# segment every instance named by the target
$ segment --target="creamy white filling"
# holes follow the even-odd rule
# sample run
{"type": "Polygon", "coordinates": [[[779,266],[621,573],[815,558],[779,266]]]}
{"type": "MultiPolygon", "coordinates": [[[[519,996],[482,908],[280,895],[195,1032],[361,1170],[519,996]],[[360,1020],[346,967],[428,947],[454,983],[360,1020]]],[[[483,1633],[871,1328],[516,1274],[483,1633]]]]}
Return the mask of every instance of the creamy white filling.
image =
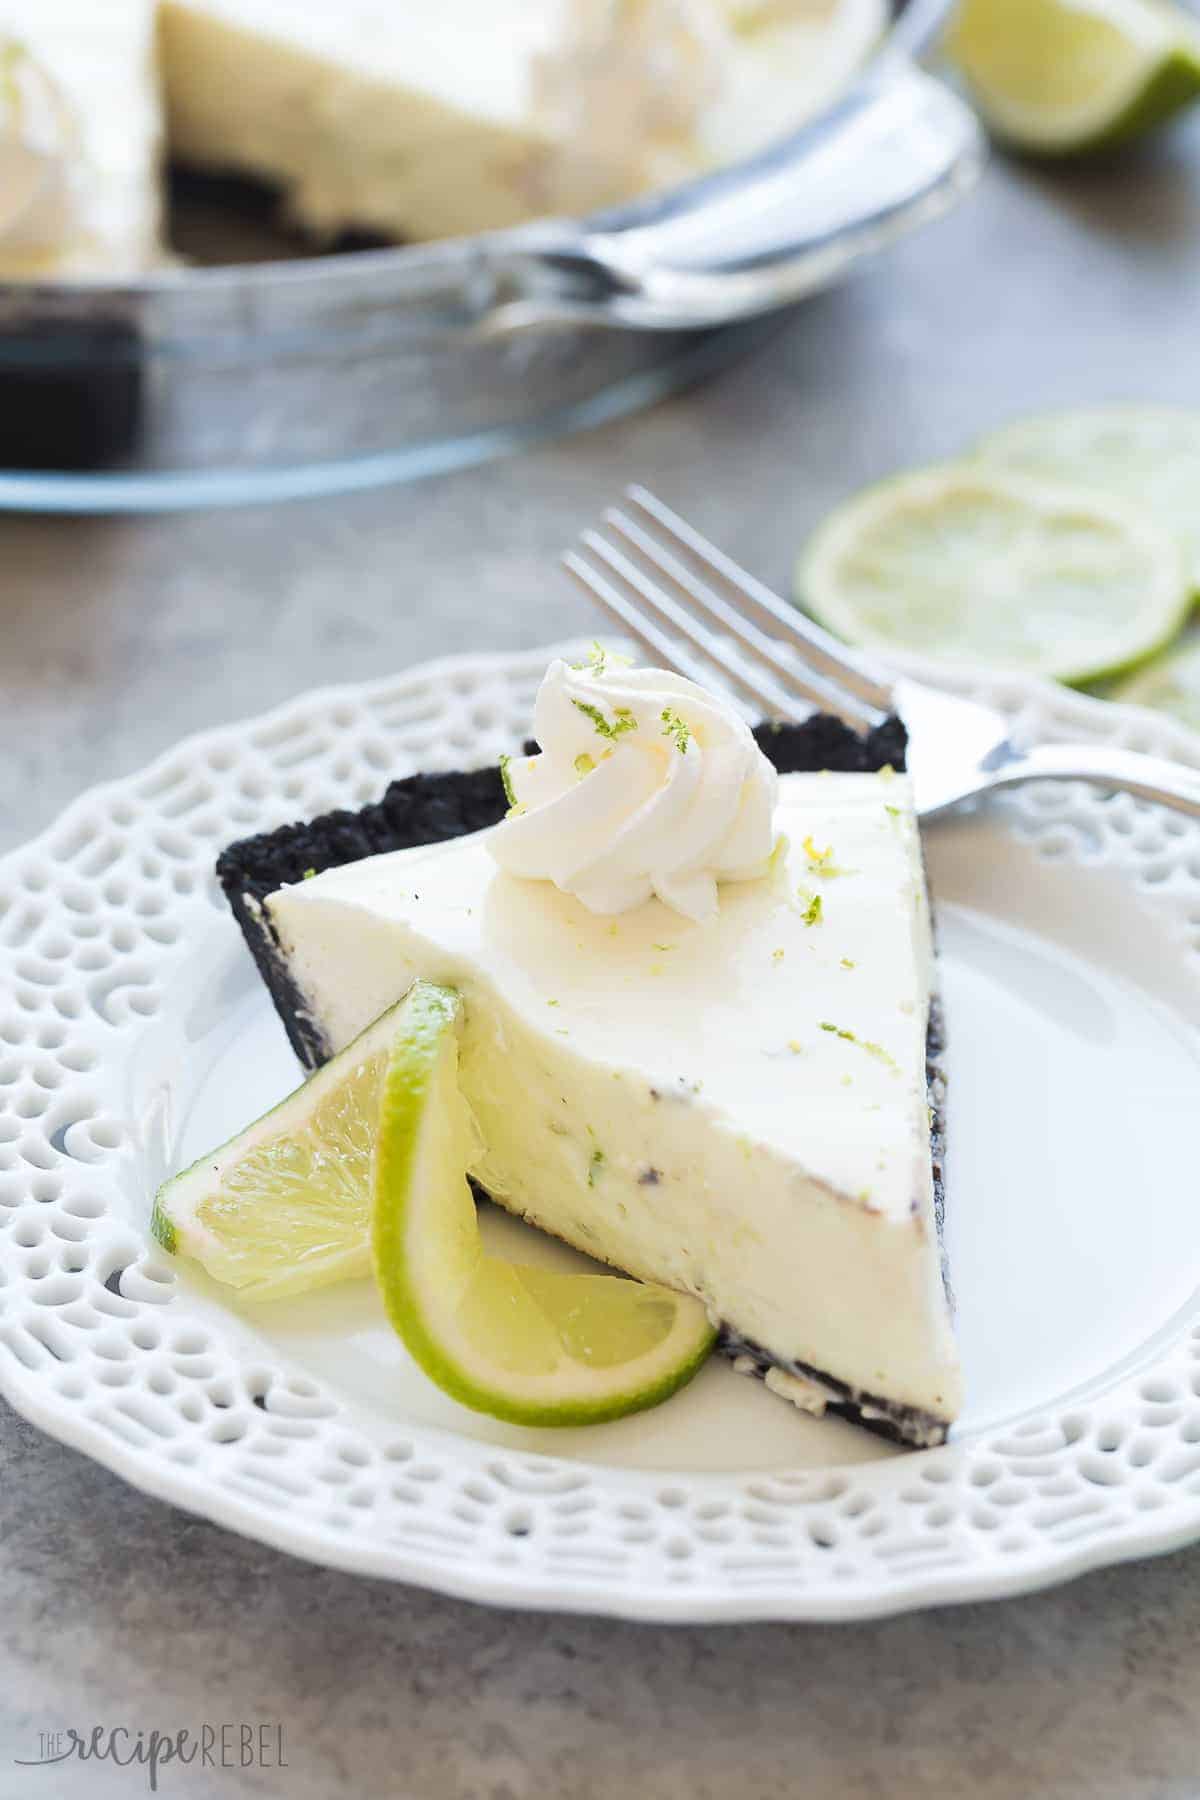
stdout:
{"type": "Polygon", "coordinates": [[[61,242],[68,233],[73,212],[71,177],[80,155],[77,122],[68,103],[54,79],[20,39],[0,37],[0,245],[10,249],[49,248],[61,242]]]}
{"type": "Polygon", "coordinates": [[[581,209],[605,204],[621,188],[633,194],[643,185],[647,152],[678,156],[684,163],[705,113],[723,93],[735,46],[723,8],[712,0],[569,0],[557,43],[535,60],[532,79],[533,112],[561,153],[543,173],[548,204],[567,202],[581,209]]]}
{"type": "Polygon", "coordinates": [[[0,279],[68,278],[135,273],[158,260],[160,115],[155,46],[156,0],[5,0],[0,9],[0,279]]]}
{"type": "Polygon", "coordinates": [[[783,777],[777,822],[789,841],[767,879],[728,888],[716,916],[691,923],[656,900],[607,921],[552,885],[516,878],[494,867],[487,835],[367,860],[279,891],[266,904],[293,976],[334,1049],[343,1045],[419,976],[453,984],[464,994],[463,1082],[486,1144],[476,1174],[512,1210],[620,1267],[698,1293],[716,1314],[770,1353],[824,1370],[857,1388],[952,1418],[960,1380],[941,1282],[933,1209],[924,1064],[932,959],[919,847],[907,780],[872,776],[783,777]]]}

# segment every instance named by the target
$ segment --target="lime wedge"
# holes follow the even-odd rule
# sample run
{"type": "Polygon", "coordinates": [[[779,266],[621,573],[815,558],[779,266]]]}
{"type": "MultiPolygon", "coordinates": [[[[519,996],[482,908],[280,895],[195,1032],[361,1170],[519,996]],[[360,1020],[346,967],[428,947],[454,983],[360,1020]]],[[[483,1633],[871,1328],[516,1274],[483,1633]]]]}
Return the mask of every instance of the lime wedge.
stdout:
{"type": "Polygon", "coordinates": [[[414,1359],[439,1387],[469,1408],[530,1426],[577,1425],[616,1418],[663,1401],[694,1375],[714,1345],[715,1333],[699,1300],[662,1287],[611,1276],[522,1266],[485,1254],[466,1172],[476,1150],[473,1123],[458,1083],[458,996],[446,989],[418,982],[403,1003],[382,1100],[372,1214],[372,1248],[376,1277],[389,1318],[414,1359]]]}
{"type": "Polygon", "coordinates": [[[1115,700],[1147,707],[1167,713],[1200,733],[1200,635],[1191,635],[1177,647],[1110,690],[1106,697],[1115,700]]]}
{"type": "Polygon", "coordinates": [[[1200,591],[1200,412],[1168,408],[1118,406],[1031,417],[1015,421],[985,438],[975,452],[992,463],[1025,474],[1100,488],[1116,497],[1139,505],[1179,540],[1186,556],[1193,590],[1200,591]]]}
{"type": "Polygon", "coordinates": [[[947,35],[946,50],[965,75],[984,120],[995,136],[1026,152],[1047,155],[1077,154],[1126,142],[1162,123],[1200,97],[1200,29],[1189,15],[1167,0],[961,0],[947,35]]]}
{"type": "Polygon", "coordinates": [[[161,1187],[150,1223],[153,1234],[167,1249],[196,1259],[213,1277],[254,1300],[275,1299],[369,1273],[370,1176],[380,1095],[400,1009],[392,1008],[291,1095],[239,1135],[161,1187]]]}
{"type": "Polygon", "coordinates": [[[1190,604],[1179,546],[1152,521],[1101,492],[1042,483],[976,462],[934,467],[893,479],[850,500],[825,520],[802,555],[797,573],[797,597],[823,624],[850,641],[883,650],[909,650],[959,663],[986,663],[1077,683],[1124,671],[1158,650],[1178,632],[1190,604]]]}

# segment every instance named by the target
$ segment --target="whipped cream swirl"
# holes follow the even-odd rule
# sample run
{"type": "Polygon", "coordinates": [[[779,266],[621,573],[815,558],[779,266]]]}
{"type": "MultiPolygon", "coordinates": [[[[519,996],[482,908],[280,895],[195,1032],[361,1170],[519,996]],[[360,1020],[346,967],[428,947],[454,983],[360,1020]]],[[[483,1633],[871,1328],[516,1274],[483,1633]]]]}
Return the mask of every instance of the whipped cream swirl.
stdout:
{"type": "Polygon", "coordinates": [[[504,768],[512,807],[506,820],[491,832],[488,846],[501,867],[514,875],[550,881],[598,914],[619,914],[654,897],[696,922],[716,915],[719,882],[752,880],[764,874],[772,852],[777,776],[746,724],[728,702],[685,679],[660,670],[616,666],[599,651],[585,668],[554,661],[543,680],[535,705],[534,730],[542,754],[512,759],[504,768]]]}
{"type": "Polygon", "coordinates": [[[73,211],[72,176],[79,154],[78,134],[71,109],[55,80],[17,41],[0,35],[0,242],[6,249],[37,250],[54,248],[69,232],[73,211]]]}

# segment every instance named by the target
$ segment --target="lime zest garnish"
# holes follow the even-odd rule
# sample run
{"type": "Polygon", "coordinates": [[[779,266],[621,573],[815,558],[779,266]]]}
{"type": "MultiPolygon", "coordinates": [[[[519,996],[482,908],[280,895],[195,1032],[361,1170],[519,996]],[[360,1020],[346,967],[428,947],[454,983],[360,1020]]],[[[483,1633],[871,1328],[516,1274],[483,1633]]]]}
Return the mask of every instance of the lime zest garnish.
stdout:
{"type": "Polygon", "coordinates": [[[572,668],[581,671],[585,670],[596,676],[600,676],[605,672],[607,653],[598,640],[593,640],[588,656],[582,661],[571,664],[572,668]]]}
{"type": "Polygon", "coordinates": [[[605,1152],[597,1145],[592,1150],[588,1165],[587,1184],[589,1188],[594,1188],[597,1179],[603,1171],[606,1161],[605,1152]]]}
{"type": "Polygon", "coordinates": [[[807,902],[801,915],[803,923],[810,927],[822,922],[823,902],[821,895],[812,893],[801,888],[798,892],[800,899],[807,902]]]}
{"type": "Polygon", "coordinates": [[[574,760],[573,766],[576,774],[581,778],[592,772],[597,767],[594,759],[588,752],[582,752],[574,760]]]}
{"type": "Polygon", "coordinates": [[[689,727],[675,709],[667,707],[662,710],[660,717],[664,727],[662,735],[669,737],[681,754],[686,754],[690,744],[692,735],[689,727]]]}
{"type": "Polygon", "coordinates": [[[803,841],[803,848],[808,859],[808,872],[822,879],[833,879],[854,873],[854,871],[840,867],[831,861],[833,854],[833,846],[829,845],[823,850],[818,850],[810,834],[803,841]]]}
{"type": "Polygon", "coordinates": [[[862,1049],[876,1059],[884,1062],[894,1069],[898,1066],[892,1056],[879,1043],[869,1040],[862,1040],[851,1030],[841,1027],[829,1021],[820,1021],[820,1029],[862,1049]]]}
{"type": "Polygon", "coordinates": [[[609,720],[598,706],[572,697],[572,703],[584,716],[588,718],[599,735],[610,741],[615,741],[623,734],[637,729],[637,723],[628,708],[617,708],[613,719],[609,720]]]}
{"type": "Polygon", "coordinates": [[[631,666],[633,659],[620,653],[609,651],[597,640],[593,640],[587,659],[571,664],[572,669],[588,672],[597,677],[604,676],[610,663],[616,666],[631,666]]]}
{"type": "Polygon", "coordinates": [[[511,767],[512,759],[510,755],[505,754],[500,756],[498,765],[505,796],[508,802],[508,816],[512,816],[520,805],[513,782],[511,774],[511,767]]]}
{"type": "Polygon", "coordinates": [[[315,878],[317,873],[316,867],[308,867],[303,873],[302,879],[307,881],[315,878]]]}

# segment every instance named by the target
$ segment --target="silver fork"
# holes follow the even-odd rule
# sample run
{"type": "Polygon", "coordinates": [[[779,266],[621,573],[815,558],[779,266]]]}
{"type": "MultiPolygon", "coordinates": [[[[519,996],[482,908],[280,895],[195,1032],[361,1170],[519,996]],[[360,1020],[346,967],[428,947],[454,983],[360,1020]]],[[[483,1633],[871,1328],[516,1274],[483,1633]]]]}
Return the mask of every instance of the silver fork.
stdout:
{"type": "Polygon", "coordinates": [[[897,713],[909,732],[909,760],[918,811],[926,819],[988,791],[1049,779],[1082,780],[1200,817],[1200,773],[1161,759],[1106,745],[1044,743],[1025,748],[1014,743],[1003,714],[905,677],[893,678],[858,652],[851,651],[743,570],[641,486],[627,489],[624,506],[607,510],[602,529],[586,530],[563,564],[605,613],[642,647],[654,663],[710,686],[716,673],[763,717],[796,722],[816,708],[836,715],[860,732],[897,713]]]}

